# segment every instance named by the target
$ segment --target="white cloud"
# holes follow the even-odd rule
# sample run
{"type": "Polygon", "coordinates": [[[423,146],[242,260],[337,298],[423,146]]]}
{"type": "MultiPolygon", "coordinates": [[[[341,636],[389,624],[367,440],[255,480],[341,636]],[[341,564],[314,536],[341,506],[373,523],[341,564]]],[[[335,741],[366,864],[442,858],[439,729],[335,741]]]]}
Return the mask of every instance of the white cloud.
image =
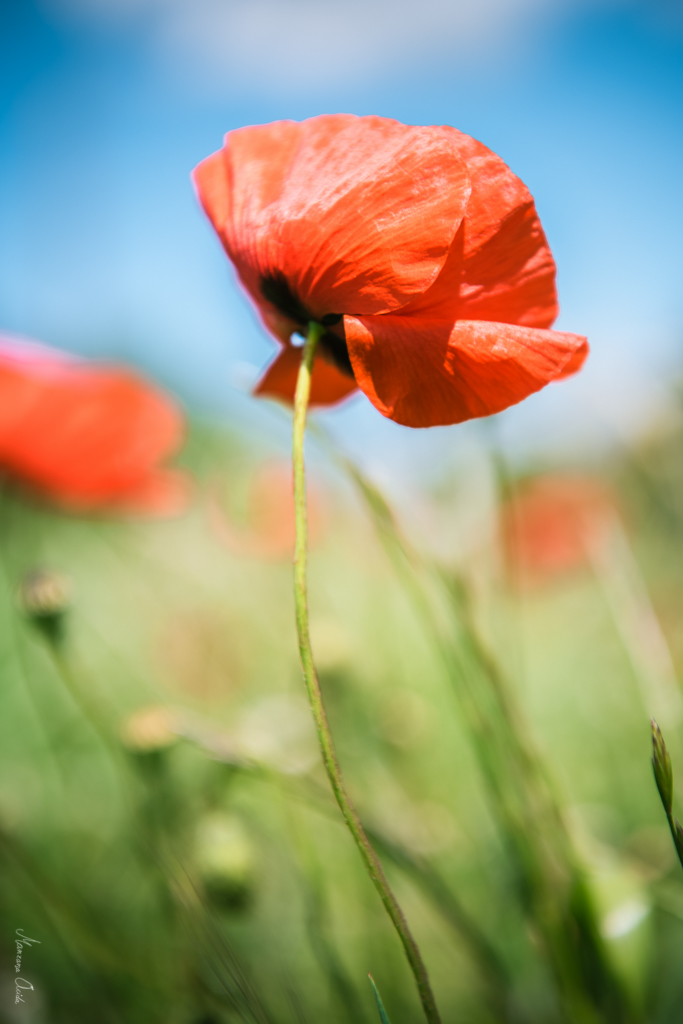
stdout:
{"type": "Polygon", "coordinates": [[[239,82],[251,88],[299,90],[312,88],[321,90],[351,79],[363,82],[377,78],[406,63],[416,71],[431,57],[463,62],[492,49],[501,52],[519,44],[543,20],[554,17],[582,0],[43,0],[54,13],[110,24],[134,24],[150,33],[155,44],[167,58],[184,63],[208,81],[222,87],[239,82]]]}

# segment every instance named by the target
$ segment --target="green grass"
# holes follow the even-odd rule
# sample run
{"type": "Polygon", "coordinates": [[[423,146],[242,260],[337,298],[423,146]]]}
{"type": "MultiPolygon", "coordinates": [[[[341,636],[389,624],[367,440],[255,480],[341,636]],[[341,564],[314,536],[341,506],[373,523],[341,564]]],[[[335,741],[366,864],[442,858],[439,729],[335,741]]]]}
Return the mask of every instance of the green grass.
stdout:
{"type": "MultiPolygon", "coordinates": [[[[372,1022],[378,1011],[366,975],[372,973],[392,1024],[419,1021],[420,1012],[402,951],[327,791],[304,698],[297,657],[289,557],[264,560],[226,548],[212,525],[206,494],[217,492],[231,521],[247,529],[248,484],[262,456],[236,437],[196,429],[185,459],[198,478],[195,502],[185,516],[169,522],[128,522],[69,517],[5,489],[0,510],[2,569],[0,576],[0,946],[4,991],[0,1019],[42,1023],[198,1024],[239,1020],[293,1024],[372,1022]],[[116,738],[125,719],[144,705],[163,704],[178,709],[186,737],[155,751],[111,754],[66,690],[44,641],[17,610],[15,592],[24,573],[38,564],[56,567],[74,580],[67,649],[76,678],[116,738]],[[13,1018],[16,928],[41,941],[23,952],[22,973],[34,986],[13,1018]]],[[[349,788],[365,823],[379,835],[378,849],[429,967],[444,1022],[471,1024],[508,1020],[545,1024],[562,1021],[558,991],[524,915],[510,858],[451,686],[430,637],[377,538],[367,511],[341,473],[312,473],[323,510],[321,536],[310,552],[312,635],[329,715],[349,788]],[[503,998],[495,998],[478,939],[489,947],[501,971],[503,998]],[[446,912],[445,889],[480,939],[446,912]]],[[[516,698],[554,782],[601,921],[610,960],[629,997],[629,1020],[661,1024],[678,1020],[683,1006],[683,875],[675,859],[650,767],[649,710],[600,584],[588,564],[512,593],[504,582],[494,530],[456,566],[474,584],[476,621],[513,680],[516,698]]],[[[599,474],[612,481],[633,552],[679,671],[683,668],[683,560],[683,436],[671,435],[635,455],[608,459],[599,474]]],[[[417,550],[446,549],[460,517],[458,480],[426,499],[442,532],[409,537],[417,550]]],[[[676,776],[683,778],[680,730],[664,730],[676,776]]]]}

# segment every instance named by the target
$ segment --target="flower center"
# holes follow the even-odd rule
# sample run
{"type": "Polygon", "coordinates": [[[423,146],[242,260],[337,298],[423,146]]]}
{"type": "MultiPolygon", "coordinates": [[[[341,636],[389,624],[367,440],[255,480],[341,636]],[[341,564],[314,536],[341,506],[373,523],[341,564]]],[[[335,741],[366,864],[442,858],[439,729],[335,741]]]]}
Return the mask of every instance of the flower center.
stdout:
{"type": "MultiPolygon", "coordinates": [[[[308,311],[293,292],[284,276],[279,274],[261,277],[261,291],[264,298],[274,306],[279,312],[305,329],[310,321],[316,319],[308,311]]],[[[353,378],[354,376],[345,339],[327,329],[319,339],[318,346],[320,353],[341,372],[353,378]]],[[[318,318],[318,322],[327,328],[342,322],[342,314],[331,313],[318,318]]]]}

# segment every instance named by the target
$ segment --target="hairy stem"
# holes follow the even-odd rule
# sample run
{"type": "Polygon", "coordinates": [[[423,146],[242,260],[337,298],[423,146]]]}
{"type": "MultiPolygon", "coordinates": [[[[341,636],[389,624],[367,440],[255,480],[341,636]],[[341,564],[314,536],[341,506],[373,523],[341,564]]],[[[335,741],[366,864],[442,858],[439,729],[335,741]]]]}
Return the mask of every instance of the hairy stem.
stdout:
{"type": "Polygon", "coordinates": [[[297,632],[304,679],[315,723],[324,764],[334,795],[371,879],[400,938],[416,982],[424,1013],[429,1024],[440,1024],[440,1018],[422,958],[403,913],[388,883],[380,862],[366,835],[344,785],[324,707],[320,686],[314,664],[310,639],[307,594],[307,521],[304,453],[304,439],[307,410],[310,396],[312,371],[317,343],[326,328],[315,322],[310,322],[297,381],[294,408],[293,441],[294,492],[296,533],[294,567],[294,586],[297,632]]]}

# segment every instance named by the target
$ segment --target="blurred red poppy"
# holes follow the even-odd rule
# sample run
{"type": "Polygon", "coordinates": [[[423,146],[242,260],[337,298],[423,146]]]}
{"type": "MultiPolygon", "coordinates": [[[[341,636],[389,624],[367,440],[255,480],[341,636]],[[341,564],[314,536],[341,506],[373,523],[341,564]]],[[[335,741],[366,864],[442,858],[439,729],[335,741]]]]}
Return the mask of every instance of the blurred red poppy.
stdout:
{"type": "MultiPolygon", "coordinates": [[[[290,465],[276,461],[267,461],[259,466],[250,481],[247,498],[246,526],[237,525],[227,513],[216,492],[212,494],[209,507],[211,523],[214,533],[224,546],[237,555],[273,561],[292,558],[295,541],[295,525],[292,472],[290,465]]],[[[309,545],[314,546],[322,535],[324,522],[324,504],[319,487],[309,483],[307,500],[309,545]]]]}
{"type": "Polygon", "coordinates": [[[614,499],[603,483],[588,477],[568,475],[560,476],[548,475],[537,478],[525,486],[520,494],[505,506],[503,517],[504,538],[508,552],[514,561],[520,563],[529,582],[536,582],[590,563],[590,548],[601,539],[605,522],[611,521],[615,513],[614,499]]]}
{"type": "Polygon", "coordinates": [[[313,375],[311,402],[333,404],[359,387],[383,415],[413,427],[453,423],[498,412],[581,367],[589,348],[584,337],[548,330],[558,314],[554,262],[528,190],[499,157],[477,141],[451,127],[412,127],[385,118],[326,115],[300,122],[285,121],[230,131],[221,150],[203,161],[194,172],[199,197],[243,283],[267,325],[283,347],[257,387],[257,392],[291,400],[302,351],[290,341],[314,319],[325,326],[313,375]]]}
{"type": "Polygon", "coordinates": [[[116,506],[122,510],[165,515],[180,510],[186,501],[187,485],[184,474],[160,468],[161,461],[179,447],[183,433],[183,418],[173,400],[127,370],[91,364],[34,342],[0,335],[0,470],[64,506],[85,510],[116,506]]]}

